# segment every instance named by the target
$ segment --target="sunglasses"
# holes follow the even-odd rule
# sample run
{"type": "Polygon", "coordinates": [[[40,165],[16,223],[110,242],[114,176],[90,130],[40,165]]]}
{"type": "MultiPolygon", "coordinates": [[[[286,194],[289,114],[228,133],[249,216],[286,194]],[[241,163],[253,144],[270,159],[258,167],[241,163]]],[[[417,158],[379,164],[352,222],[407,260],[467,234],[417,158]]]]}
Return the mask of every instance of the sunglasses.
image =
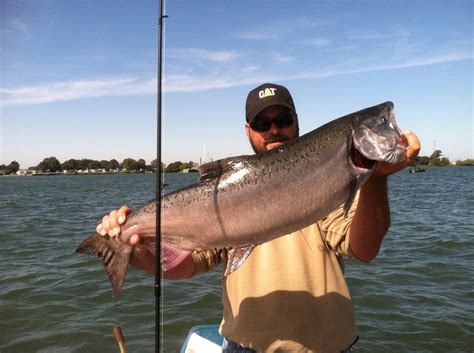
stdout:
{"type": "Polygon", "coordinates": [[[277,117],[273,119],[267,118],[256,119],[252,120],[249,124],[252,130],[259,132],[267,132],[271,127],[274,123],[279,129],[283,129],[292,126],[295,121],[295,115],[283,115],[277,117]]]}

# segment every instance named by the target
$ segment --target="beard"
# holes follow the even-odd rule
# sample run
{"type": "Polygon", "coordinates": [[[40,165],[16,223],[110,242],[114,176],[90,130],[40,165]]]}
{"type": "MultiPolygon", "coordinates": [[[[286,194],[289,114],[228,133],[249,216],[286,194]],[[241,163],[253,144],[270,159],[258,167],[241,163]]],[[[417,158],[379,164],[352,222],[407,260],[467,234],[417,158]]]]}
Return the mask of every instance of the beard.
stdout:
{"type": "MultiPolygon", "coordinates": [[[[272,149],[267,149],[266,146],[272,143],[280,142],[284,144],[285,143],[290,140],[292,139],[284,135],[277,134],[268,139],[264,141],[263,145],[261,145],[257,146],[252,139],[249,139],[251,146],[255,153],[263,153],[267,152],[272,149]]],[[[295,137],[299,136],[299,129],[298,127],[297,132],[295,137]]]]}

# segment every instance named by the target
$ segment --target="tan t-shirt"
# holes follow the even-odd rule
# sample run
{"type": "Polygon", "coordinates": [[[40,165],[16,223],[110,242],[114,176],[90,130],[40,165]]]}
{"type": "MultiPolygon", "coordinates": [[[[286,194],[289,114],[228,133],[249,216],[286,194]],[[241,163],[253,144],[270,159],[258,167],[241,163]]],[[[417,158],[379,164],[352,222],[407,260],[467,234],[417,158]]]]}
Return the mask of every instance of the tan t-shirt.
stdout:
{"type": "MultiPolygon", "coordinates": [[[[357,335],[352,301],[344,276],[342,255],[351,256],[347,234],[357,203],[356,199],[348,216],[344,217],[342,207],[333,212],[329,216],[302,230],[280,237],[256,247],[242,266],[238,270],[222,279],[223,291],[222,295],[224,311],[220,331],[221,335],[243,346],[250,347],[263,352],[340,352],[356,340],[357,335]]],[[[192,254],[196,264],[196,273],[207,271],[227,258],[225,249],[192,254]]]]}

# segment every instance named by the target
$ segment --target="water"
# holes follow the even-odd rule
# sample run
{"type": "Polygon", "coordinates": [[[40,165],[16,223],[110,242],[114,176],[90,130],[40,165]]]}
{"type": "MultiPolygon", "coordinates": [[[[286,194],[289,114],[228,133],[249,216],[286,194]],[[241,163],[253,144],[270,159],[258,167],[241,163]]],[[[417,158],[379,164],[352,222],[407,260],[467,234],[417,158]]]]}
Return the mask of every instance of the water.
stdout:
{"type": "MultiPolygon", "coordinates": [[[[119,352],[111,331],[114,325],[122,325],[129,352],[154,352],[155,300],[153,290],[154,278],[131,267],[119,299],[112,299],[110,285],[98,260],[88,256],[73,253],[75,247],[93,230],[101,215],[123,204],[138,207],[155,196],[155,175],[130,175],[29,177],[0,177],[0,352],[119,352]]],[[[392,207],[392,225],[378,257],[370,264],[361,264],[354,261],[346,261],[346,273],[354,300],[360,337],[355,352],[472,352],[474,348],[474,291],[472,277],[474,266],[474,196],[473,192],[474,168],[440,168],[417,174],[401,172],[390,179],[390,195],[392,207]]],[[[176,352],[190,328],[194,325],[219,322],[221,315],[220,290],[220,270],[185,281],[165,281],[162,306],[163,336],[163,352],[176,352]]],[[[171,174],[165,176],[169,191],[196,181],[196,174],[171,174]]]]}

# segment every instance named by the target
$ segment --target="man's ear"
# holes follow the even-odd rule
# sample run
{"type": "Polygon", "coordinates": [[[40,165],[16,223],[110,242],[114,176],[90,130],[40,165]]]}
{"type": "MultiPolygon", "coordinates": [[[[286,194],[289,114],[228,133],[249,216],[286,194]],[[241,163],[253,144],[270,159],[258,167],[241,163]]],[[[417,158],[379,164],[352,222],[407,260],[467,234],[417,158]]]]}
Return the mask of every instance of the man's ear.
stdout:
{"type": "Polygon", "coordinates": [[[249,123],[246,122],[245,125],[245,129],[247,137],[249,137],[250,131],[249,133],[250,127],[249,123]]]}

